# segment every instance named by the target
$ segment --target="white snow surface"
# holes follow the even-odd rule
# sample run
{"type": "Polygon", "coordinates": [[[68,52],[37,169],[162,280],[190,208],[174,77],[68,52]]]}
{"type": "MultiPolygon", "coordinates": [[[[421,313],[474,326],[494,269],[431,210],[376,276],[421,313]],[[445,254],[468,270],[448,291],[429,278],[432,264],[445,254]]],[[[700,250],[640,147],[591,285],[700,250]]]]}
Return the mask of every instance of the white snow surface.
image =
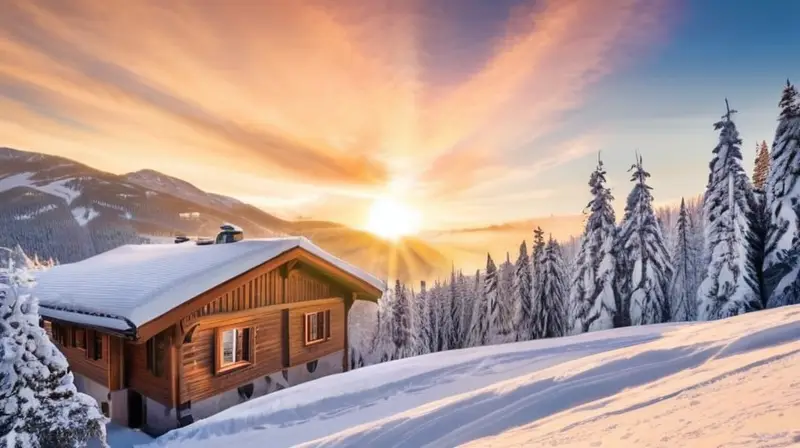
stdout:
{"type": "Polygon", "coordinates": [[[92,220],[101,214],[92,207],[76,207],[71,210],[73,216],[77,223],[81,226],[85,226],[92,220]]]}
{"type": "MultiPolygon", "coordinates": [[[[107,423],[106,428],[108,445],[112,448],[132,448],[145,445],[152,442],[153,438],[139,430],[125,427],[119,425],[114,423],[107,423]]],[[[98,440],[94,440],[89,443],[87,448],[100,448],[101,446],[98,440]]]]}
{"type": "Polygon", "coordinates": [[[77,197],[81,195],[80,191],[66,186],[67,183],[73,180],[73,178],[67,178],[43,184],[37,184],[37,181],[31,180],[35,173],[28,172],[24,172],[0,178],[0,192],[9,190],[13,188],[22,186],[36,189],[43,192],[63,199],[69,206],[77,197]]]}
{"type": "Polygon", "coordinates": [[[525,342],[436,353],[372,366],[316,380],[261,397],[160,437],[148,447],[222,447],[253,448],[267,446],[352,447],[555,446],[667,447],[750,446],[786,447],[800,444],[800,380],[800,305],[747,314],[723,320],[702,323],[653,325],[597,332],[563,338],[525,342]]]}
{"type": "Polygon", "coordinates": [[[74,312],[68,321],[79,319],[85,324],[96,318],[95,324],[109,328],[109,318],[85,314],[99,314],[127,319],[134,325],[138,326],[160,316],[175,307],[224,282],[248,271],[294,248],[301,248],[381,290],[386,290],[381,280],[329,254],[302,236],[264,239],[249,239],[230,244],[200,246],[190,243],[176,244],[126,245],[79,262],[57,266],[38,275],[34,293],[39,297],[42,315],[53,317],[54,313],[74,312]]]}

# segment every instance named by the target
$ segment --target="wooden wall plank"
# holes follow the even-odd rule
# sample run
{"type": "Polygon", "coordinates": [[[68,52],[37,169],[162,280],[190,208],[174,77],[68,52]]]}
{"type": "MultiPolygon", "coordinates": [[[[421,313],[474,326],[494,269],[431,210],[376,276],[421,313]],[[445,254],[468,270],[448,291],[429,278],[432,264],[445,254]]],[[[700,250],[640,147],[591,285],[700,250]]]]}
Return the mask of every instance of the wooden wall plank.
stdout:
{"type": "Polygon", "coordinates": [[[328,301],[320,304],[309,303],[309,306],[296,307],[289,310],[289,350],[290,366],[295,366],[309,362],[335,352],[345,349],[345,308],[344,299],[339,299],[332,303],[328,301]],[[305,346],[305,314],[309,312],[331,311],[331,337],[326,341],[305,346]]]}
{"type": "Polygon", "coordinates": [[[269,312],[261,313],[257,317],[242,315],[226,320],[215,320],[213,326],[201,326],[194,334],[191,342],[185,343],[182,348],[182,363],[183,379],[180,383],[181,387],[179,393],[182,401],[195,401],[210,397],[280,370],[283,366],[281,336],[281,318],[283,310],[277,308],[269,312]],[[255,328],[255,364],[217,375],[214,371],[215,339],[215,328],[232,325],[244,328],[251,327],[255,328]]]}
{"type": "MultiPolygon", "coordinates": [[[[170,367],[172,363],[169,348],[166,352],[164,363],[164,374],[160,377],[154,376],[147,368],[147,344],[136,344],[126,341],[124,348],[126,371],[125,386],[134,390],[145,396],[154,400],[166,406],[171,407],[173,398],[172,393],[172,376],[170,367]]],[[[164,331],[170,333],[170,345],[173,332],[168,329],[164,331]]]]}

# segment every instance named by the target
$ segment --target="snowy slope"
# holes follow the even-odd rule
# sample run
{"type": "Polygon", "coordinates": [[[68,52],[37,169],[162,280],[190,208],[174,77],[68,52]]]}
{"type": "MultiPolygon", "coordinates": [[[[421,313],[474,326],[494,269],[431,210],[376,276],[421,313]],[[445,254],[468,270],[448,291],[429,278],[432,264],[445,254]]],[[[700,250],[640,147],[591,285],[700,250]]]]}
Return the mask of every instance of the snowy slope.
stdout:
{"type": "Polygon", "coordinates": [[[466,444],[472,446],[670,446],[759,446],[788,447],[800,443],[800,305],[749,314],[725,320],[700,324],[669,324],[598,332],[573,337],[454,351],[411,358],[331,376],[264,396],[160,437],[152,446],[187,447],[278,447],[298,445],[313,447],[448,447],[466,444]]]}

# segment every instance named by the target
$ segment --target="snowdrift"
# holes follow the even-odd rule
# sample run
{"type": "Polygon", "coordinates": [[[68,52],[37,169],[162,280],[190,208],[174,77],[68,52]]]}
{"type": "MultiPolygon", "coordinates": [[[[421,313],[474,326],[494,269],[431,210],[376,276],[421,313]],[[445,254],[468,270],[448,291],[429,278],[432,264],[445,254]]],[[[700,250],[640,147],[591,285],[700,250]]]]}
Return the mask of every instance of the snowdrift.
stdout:
{"type": "Polygon", "coordinates": [[[791,446],[800,442],[800,305],[759,312],[711,323],[668,324],[612,330],[569,337],[445,352],[376,365],[325,378],[261,397],[162,436],[149,446],[250,448],[295,446],[322,447],[581,446],[687,446],[791,446]]]}

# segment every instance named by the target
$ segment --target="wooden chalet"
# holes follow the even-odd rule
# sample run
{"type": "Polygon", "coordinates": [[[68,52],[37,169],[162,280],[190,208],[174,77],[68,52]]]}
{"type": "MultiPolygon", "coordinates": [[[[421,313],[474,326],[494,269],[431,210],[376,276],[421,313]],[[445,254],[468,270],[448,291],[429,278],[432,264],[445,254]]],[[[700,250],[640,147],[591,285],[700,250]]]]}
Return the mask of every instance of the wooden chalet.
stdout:
{"type": "Polygon", "coordinates": [[[325,375],[341,372],[348,369],[348,311],[355,300],[377,301],[385,287],[382,281],[322,251],[305,238],[238,239],[229,244],[198,245],[191,241],[172,245],[124,246],[77,263],[58,266],[41,275],[35,289],[48,333],[69,361],[78,389],[94,397],[112,421],[156,435],[212,415],[235,404],[325,375]]]}

